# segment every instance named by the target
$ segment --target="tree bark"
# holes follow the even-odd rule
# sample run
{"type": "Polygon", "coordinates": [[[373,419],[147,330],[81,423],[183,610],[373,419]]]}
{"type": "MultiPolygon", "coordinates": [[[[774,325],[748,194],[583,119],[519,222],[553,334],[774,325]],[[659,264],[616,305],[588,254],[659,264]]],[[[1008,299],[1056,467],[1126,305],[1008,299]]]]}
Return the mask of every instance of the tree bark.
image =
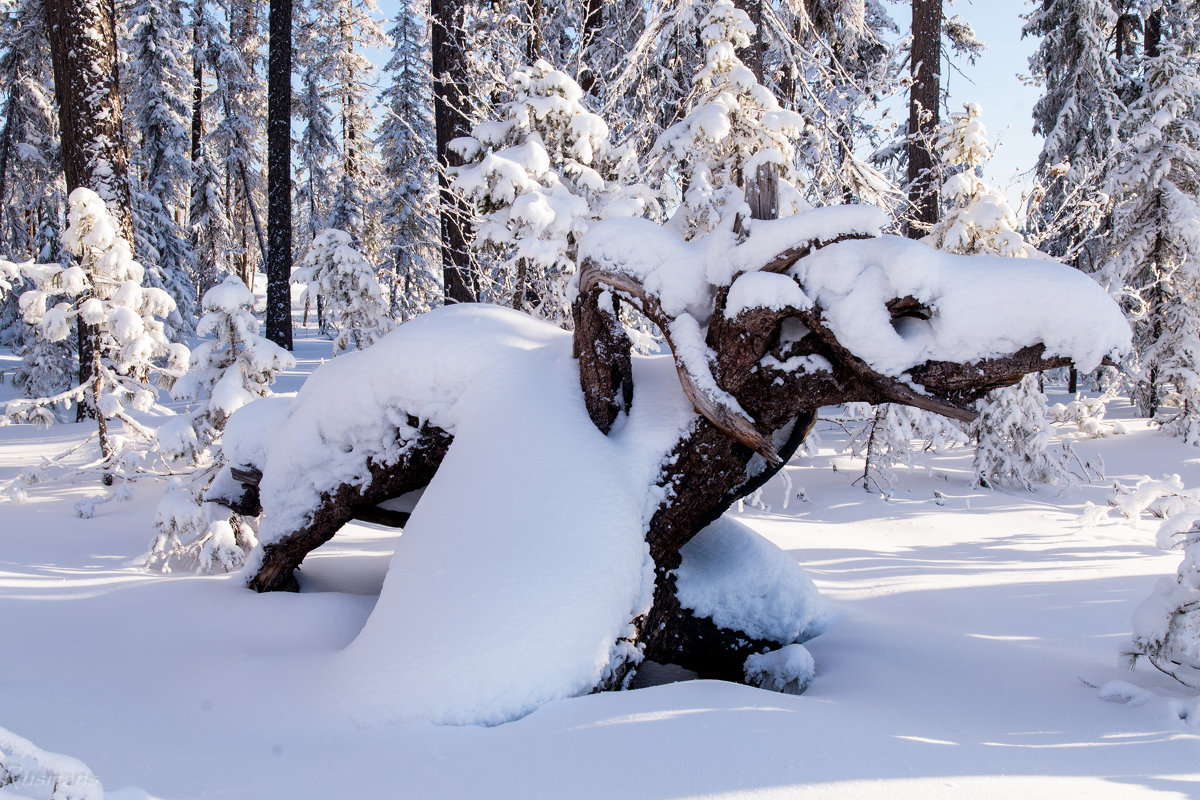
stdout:
{"type": "MultiPolygon", "coordinates": [[[[134,241],[130,192],[127,177],[128,152],[122,129],[114,7],[111,0],[45,0],[46,22],[61,130],[61,155],[68,194],[80,186],[92,189],[103,199],[116,220],[118,232],[131,246],[134,241]]],[[[80,385],[92,385],[98,360],[98,329],[80,322],[77,326],[80,385]]],[[[77,405],[77,420],[97,415],[93,398],[77,405]]],[[[102,446],[107,444],[103,421],[100,419],[102,446]]]]}
{"type": "Polygon", "coordinates": [[[198,22],[193,27],[193,87],[191,133],[191,159],[193,164],[199,161],[203,134],[203,62],[200,26],[198,22]]]}
{"type": "Polygon", "coordinates": [[[118,233],[132,244],[134,240],[128,177],[128,149],[122,130],[114,8],[112,0],[45,0],[46,23],[55,83],[55,96],[59,109],[62,161],[68,193],[81,186],[92,189],[105,201],[118,224],[118,233]]]}
{"type": "Polygon", "coordinates": [[[475,302],[478,296],[470,270],[470,256],[464,227],[470,213],[465,201],[451,190],[447,168],[459,165],[459,157],[450,151],[450,142],[469,133],[465,109],[466,68],[464,34],[462,27],[464,13],[463,0],[432,0],[431,9],[433,18],[432,55],[436,147],[439,167],[441,254],[445,302],[450,303],[475,302]]]}
{"type": "Polygon", "coordinates": [[[269,19],[268,100],[268,222],[266,264],[267,284],[266,337],[274,343],[289,350],[293,349],[291,314],[290,281],[292,254],[291,208],[292,192],[291,159],[291,96],[292,0],[271,0],[269,19]]]}
{"type": "Polygon", "coordinates": [[[438,469],[452,441],[451,434],[410,417],[408,423],[418,429],[417,438],[408,443],[404,456],[394,465],[381,465],[373,462],[369,466],[370,477],[366,487],[354,484],[344,484],[323,496],[321,505],[310,518],[306,526],[264,547],[261,565],[248,585],[257,592],[298,591],[299,585],[294,573],[307,554],[333,537],[342,526],[360,515],[375,516],[370,509],[379,503],[425,487],[438,469]]]}
{"type": "Polygon", "coordinates": [[[911,80],[907,152],[907,174],[910,202],[913,207],[913,219],[906,232],[913,238],[922,238],[939,218],[939,191],[933,171],[935,160],[932,150],[939,121],[940,98],[941,32],[943,15],[942,0],[912,0],[911,80]]]}

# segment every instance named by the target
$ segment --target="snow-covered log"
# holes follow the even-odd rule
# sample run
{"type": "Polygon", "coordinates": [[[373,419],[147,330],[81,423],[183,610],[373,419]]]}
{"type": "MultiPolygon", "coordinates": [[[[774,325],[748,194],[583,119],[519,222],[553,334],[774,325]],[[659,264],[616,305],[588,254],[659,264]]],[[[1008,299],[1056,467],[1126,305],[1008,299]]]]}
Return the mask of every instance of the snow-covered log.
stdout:
{"type": "MultiPolygon", "coordinates": [[[[688,569],[688,544],[708,528],[708,551],[742,534],[715,523],[730,506],[771,477],[803,442],[821,405],[856,401],[903,403],[966,420],[972,401],[1031,372],[1075,361],[1085,370],[1128,345],[1129,331],[1113,301],[1089,279],[1059,264],[948,255],[909,240],[878,234],[884,220],[874,208],[824,208],[777,221],[748,221],[743,239],[726,229],[690,241],[645,219],[597,221],[582,241],[574,337],[517,313],[489,306],[443,308],[405,324],[372,347],[323,365],[271,425],[240,425],[268,431],[229,460],[261,469],[262,547],[250,585],[259,590],[297,589],[294,567],[360,509],[428,484],[402,537],[375,614],[345,656],[371,691],[362,704],[366,717],[424,716],[447,722],[495,722],[513,718],[549,699],[620,685],[642,657],[685,665],[703,675],[799,689],[808,679],[806,652],[785,649],[813,633],[806,625],[766,625],[727,615],[695,598],[713,598],[772,561],[764,549],[742,548],[755,567],[738,571],[733,558],[708,559],[720,569],[688,569]],[[634,357],[614,310],[621,301],[635,305],[663,330],[673,357],[634,357]]],[[[769,602],[784,606],[797,583],[784,580],[769,602]]]]}

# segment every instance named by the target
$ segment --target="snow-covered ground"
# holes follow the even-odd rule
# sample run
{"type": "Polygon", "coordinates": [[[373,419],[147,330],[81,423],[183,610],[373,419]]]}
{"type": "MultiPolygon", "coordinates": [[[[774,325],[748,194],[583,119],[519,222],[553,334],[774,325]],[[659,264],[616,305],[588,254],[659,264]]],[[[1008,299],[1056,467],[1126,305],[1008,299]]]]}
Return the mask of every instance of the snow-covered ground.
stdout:
{"type": "MultiPolygon", "coordinates": [[[[335,658],[361,631],[378,597],[397,538],[394,532],[353,524],[306,560],[302,594],[255,595],[231,577],[159,576],[129,566],[147,547],[161,484],[138,482],[130,502],[103,504],[91,520],[77,517],[74,502],[101,492],[98,484],[30,486],[26,503],[0,502],[0,728],[86,763],[108,790],[133,784],[158,797],[547,797],[1116,797],[1200,795],[1200,701],[1147,667],[1130,674],[1121,661],[1133,610],[1160,577],[1174,574],[1180,555],[1156,549],[1154,529],[1111,520],[1082,525],[1084,502],[1104,504],[1111,482],[1179,472],[1187,486],[1200,485],[1200,451],[1156,434],[1117,403],[1109,410],[1129,427],[1128,435],[1076,443],[1082,457],[1103,456],[1109,480],[1064,491],[970,491],[970,451],[920,457],[917,468],[903,470],[891,500],[867,494],[854,481],[862,464],[837,452],[842,432],[823,423],[817,455],[798,459],[738,516],[802,563],[835,612],[831,628],[808,644],[818,672],[806,694],[797,697],[719,682],[696,681],[555,701],[512,723],[491,727],[438,727],[425,722],[363,725],[353,708],[363,697],[335,658]],[[1133,700],[1101,700],[1101,688],[1133,700]]],[[[38,459],[68,450],[88,435],[89,425],[0,427],[0,486],[38,459]]],[[[329,351],[329,342],[297,330],[297,369],[278,388],[292,391],[329,351]]],[[[51,788],[30,779],[0,791],[48,798],[51,788]]]]}

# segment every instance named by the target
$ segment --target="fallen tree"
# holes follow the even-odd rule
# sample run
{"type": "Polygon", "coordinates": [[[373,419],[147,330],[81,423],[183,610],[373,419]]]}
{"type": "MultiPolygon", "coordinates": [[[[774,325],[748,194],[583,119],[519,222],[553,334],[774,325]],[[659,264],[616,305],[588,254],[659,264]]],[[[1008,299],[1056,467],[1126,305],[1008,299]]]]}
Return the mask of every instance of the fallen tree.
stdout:
{"type": "MultiPolygon", "coordinates": [[[[617,220],[595,224],[582,244],[571,357],[563,333],[512,312],[486,307],[444,309],[407,325],[359,355],[344,356],[317,371],[295,401],[273,402],[271,414],[232,419],[226,437],[233,466],[262,492],[261,550],[251,564],[250,586],[258,591],[297,590],[295,571],[306,554],[383,501],[428,485],[458,449],[464,453],[498,425],[536,426],[505,439],[509,458],[547,464],[548,476],[583,467],[578,482],[588,483],[590,467],[553,466],[552,444],[539,446],[536,428],[553,410],[519,412],[564,370],[575,371],[574,383],[555,402],[569,404],[572,392],[595,432],[627,442],[633,418],[676,420],[637,443],[642,486],[623,501],[637,512],[619,524],[636,527],[646,559],[628,568],[651,579],[616,607],[629,608],[623,630],[608,626],[610,657],[579,679],[564,682],[560,695],[620,685],[641,658],[680,664],[706,676],[745,681],[750,656],[791,644],[720,624],[681,603],[676,580],[685,546],[736,502],[765,484],[790,459],[813,426],[818,407],[846,402],[903,403],[963,420],[973,418],[972,403],[990,390],[1015,383],[1025,374],[1074,363],[1087,370],[1128,343],[1128,331],[1113,301],[1086,277],[1058,264],[942,254],[921,244],[878,233],[885,220],[875,209],[848,206],[816,210],[773,222],[753,221],[741,238],[727,230],[689,242],[647,220],[617,220]],[[644,388],[637,376],[657,360],[635,357],[616,311],[623,302],[634,306],[662,330],[679,383],[668,392],[657,377],[644,388]],[[499,381],[484,402],[480,382],[499,381]],[[515,397],[511,409],[497,410],[498,398],[515,397]]],[[[445,488],[420,500],[412,518],[427,520],[419,538],[429,542],[446,507],[482,522],[499,511],[485,499],[445,488]]],[[[209,498],[247,505],[231,470],[209,498]]],[[[507,500],[530,518],[539,515],[537,485],[507,500]]],[[[585,492],[563,519],[600,513],[585,492]]],[[[466,712],[447,721],[488,721],[494,717],[466,712]]],[[[530,708],[528,700],[496,715],[503,720],[530,708]]],[[[421,569],[455,570],[456,565],[425,563],[421,569]]],[[[484,533],[468,532],[462,541],[483,541],[484,533]]],[[[405,555],[406,530],[392,571],[405,555]]]]}

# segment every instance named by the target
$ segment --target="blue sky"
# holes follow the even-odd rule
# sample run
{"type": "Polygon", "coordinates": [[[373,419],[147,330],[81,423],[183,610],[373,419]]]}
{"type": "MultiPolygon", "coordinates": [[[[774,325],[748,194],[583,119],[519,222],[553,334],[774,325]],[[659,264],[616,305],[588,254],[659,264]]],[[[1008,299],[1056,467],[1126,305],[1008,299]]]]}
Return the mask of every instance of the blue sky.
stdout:
{"type": "MultiPolygon", "coordinates": [[[[948,15],[958,14],[970,21],[978,37],[988,43],[988,49],[973,65],[961,64],[962,74],[949,69],[950,108],[955,111],[965,102],[971,101],[980,104],[995,154],[985,173],[989,182],[998,187],[1008,189],[1011,202],[1019,199],[1019,188],[1031,183],[1030,173],[1043,143],[1031,133],[1031,110],[1041,93],[1040,87],[1024,85],[1017,75],[1028,73],[1028,59],[1037,45],[1036,38],[1021,39],[1022,15],[1029,6],[1020,0],[959,0],[945,10],[948,15]]],[[[907,24],[908,16],[901,17],[902,8],[896,8],[897,23],[907,24]]]]}

